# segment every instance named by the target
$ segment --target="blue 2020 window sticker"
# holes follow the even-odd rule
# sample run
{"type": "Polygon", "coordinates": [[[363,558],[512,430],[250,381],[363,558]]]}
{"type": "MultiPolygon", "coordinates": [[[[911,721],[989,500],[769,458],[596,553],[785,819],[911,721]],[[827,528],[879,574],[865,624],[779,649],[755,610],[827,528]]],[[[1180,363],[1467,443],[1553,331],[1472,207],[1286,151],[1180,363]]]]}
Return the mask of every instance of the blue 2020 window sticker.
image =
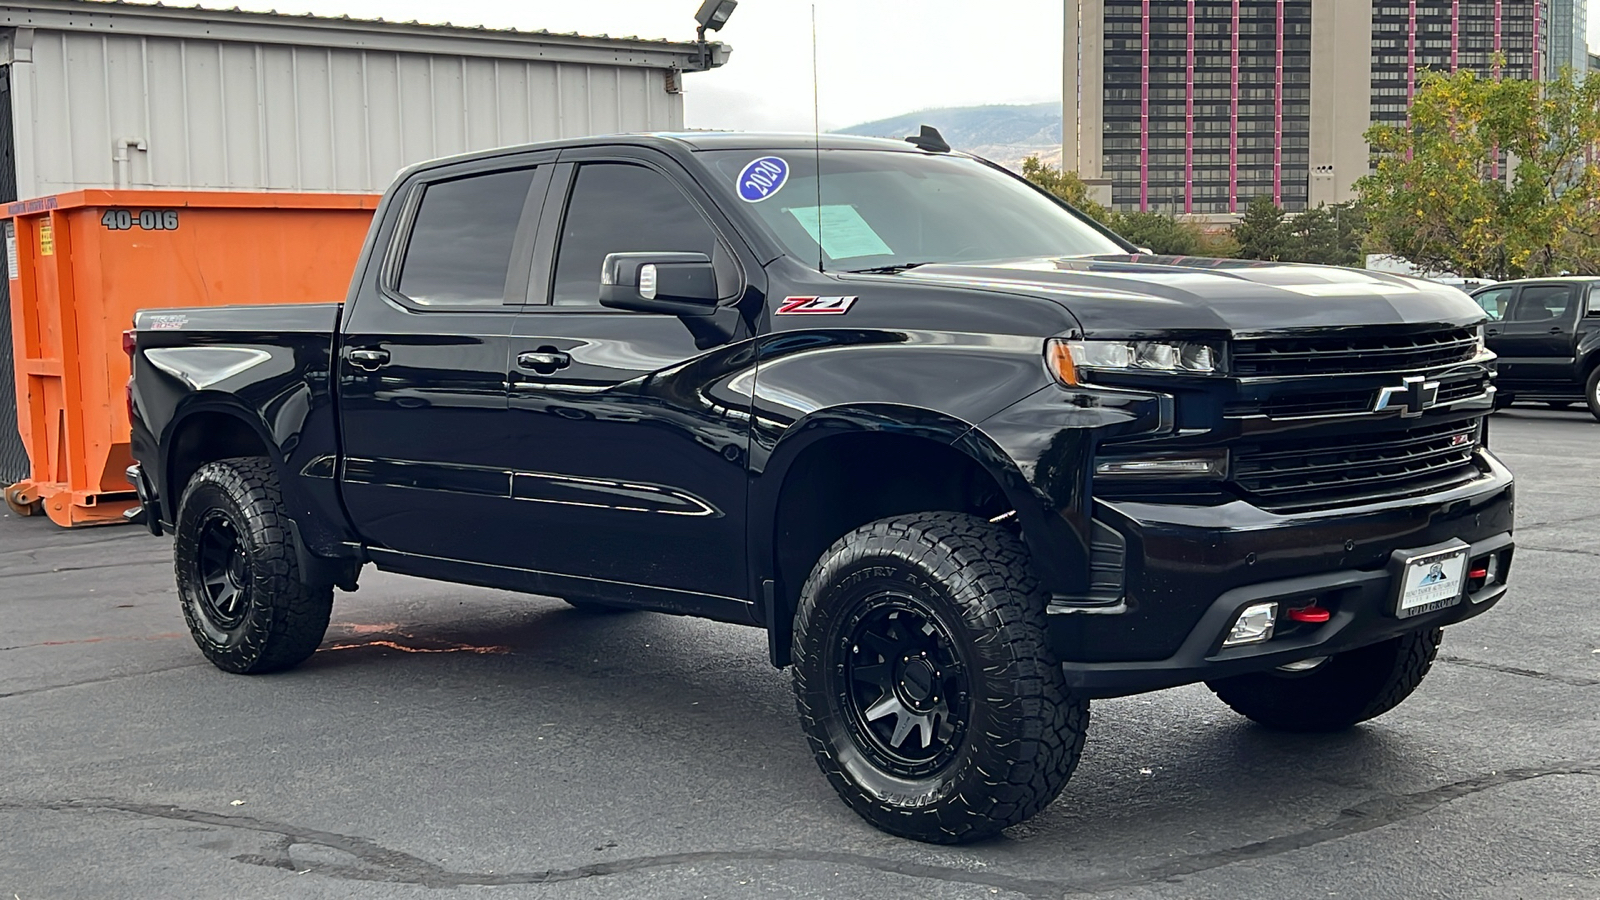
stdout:
{"type": "Polygon", "coordinates": [[[740,198],[746,202],[757,202],[767,199],[777,193],[785,185],[789,172],[789,166],[784,159],[773,156],[758,158],[745,166],[738,176],[738,191],[740,198]]]}

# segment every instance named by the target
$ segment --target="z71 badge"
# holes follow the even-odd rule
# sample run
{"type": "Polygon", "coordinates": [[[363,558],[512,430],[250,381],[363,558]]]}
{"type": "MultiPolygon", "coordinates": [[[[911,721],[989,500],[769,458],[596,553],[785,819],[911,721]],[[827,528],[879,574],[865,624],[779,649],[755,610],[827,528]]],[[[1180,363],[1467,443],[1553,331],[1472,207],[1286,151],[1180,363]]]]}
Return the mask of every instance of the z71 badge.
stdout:
{"type": "Polygon", "coordinates": [[[786,297],[775,311],[774,315],[845,315],[857,299],[857,296],[798,296],[796,297],[786,297]]]}

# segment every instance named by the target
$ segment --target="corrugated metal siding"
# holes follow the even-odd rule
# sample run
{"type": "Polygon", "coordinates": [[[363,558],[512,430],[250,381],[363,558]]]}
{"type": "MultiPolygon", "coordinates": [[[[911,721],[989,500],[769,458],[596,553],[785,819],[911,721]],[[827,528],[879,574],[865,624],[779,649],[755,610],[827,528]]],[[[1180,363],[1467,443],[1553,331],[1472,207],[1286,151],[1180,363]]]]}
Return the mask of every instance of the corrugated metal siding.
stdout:
{"type": "MultiPolygon", "coordinates": [[[[8,277],[0,287],[0,489],[29,476],[29,460],[18,430],[17,417],[18,410],[14,372],[9,283],[8,277]]],[[[13,135],[11,113],[10,66],[0,65],[0,202],[17,199],[15,172],[12,155],[13,135]]]]}
{"type": "Polygon", "coordinates": [[[91,187],[136,187],[361,192],[381,191],[401,167],[425,159],[466,151],[590,134],[683,128],[682,96],[666,92],[666,69],[594,64],[39,30],[32,39],[32,61],[15,63],[19,196],[37,196],[91,187]],[[117,140],[145,141],[146,150],[130,149],[124,176],[115,161],[117,140]]]}

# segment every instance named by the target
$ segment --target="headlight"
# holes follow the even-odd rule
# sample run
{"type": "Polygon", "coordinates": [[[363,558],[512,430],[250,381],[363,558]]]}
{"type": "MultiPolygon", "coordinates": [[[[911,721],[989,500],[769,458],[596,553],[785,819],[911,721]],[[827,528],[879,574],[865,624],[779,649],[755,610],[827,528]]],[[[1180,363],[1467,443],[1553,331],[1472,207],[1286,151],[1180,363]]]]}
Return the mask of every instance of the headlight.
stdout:
{"type": "Polygon", "coordinates": [[[1481,356],[1486,351],[1485,330],[1485,326],[1481,324],[1476,328],[1475,338],[1476,342],[1474,356],[1481,356]]]}
{"type": "Polygon", "coordinates": [[[1135,371],[1181,374],[1212,375],[1219,371],[1220,350],[1213,345],[1198,342],[1136,341],[1065,341],[1053,339],[1047,342],[1047,359],[1053,372],[1063,383],[1074,385],[1081,384],[1080,370],[1135,371]]]}

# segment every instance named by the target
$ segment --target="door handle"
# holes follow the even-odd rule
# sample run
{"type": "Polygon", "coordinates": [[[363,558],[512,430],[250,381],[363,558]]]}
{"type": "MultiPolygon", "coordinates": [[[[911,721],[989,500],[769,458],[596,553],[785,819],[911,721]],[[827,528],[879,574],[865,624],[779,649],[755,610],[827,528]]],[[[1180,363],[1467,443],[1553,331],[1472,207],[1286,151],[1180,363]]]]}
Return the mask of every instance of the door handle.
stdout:
{"type": "Polygon", "coordinates": [[[518,354],[516,358],[517,364],[520,368],[529,369],[542,374],[550,374],[559,369],[569,366],[571,362],[570,356],[564,352],[557,351],[553,348],[542,348],[536,351],[526,351],[518,354]]]}
{"type": "Polygon", "coordinates": [[[1561,327],[1557,326],[1549,329],[1549,333],[1553,335],[1561,334],[1565,330],[1561,327]]]}
{"type": "Polygon", "coordinates": [[[390,360],[390,353],[386,350],[379,348],[365,348],[361,349],[351,349],[346,352],[346,358],[355,366],[364,370],[373,371],[387,364],[390,360]]]}
{"type": "Polygon", "coordinates": [[[1485,337],[1497,336],[1501,333],[1499,329],[1485,329],[1485,337]]]}

